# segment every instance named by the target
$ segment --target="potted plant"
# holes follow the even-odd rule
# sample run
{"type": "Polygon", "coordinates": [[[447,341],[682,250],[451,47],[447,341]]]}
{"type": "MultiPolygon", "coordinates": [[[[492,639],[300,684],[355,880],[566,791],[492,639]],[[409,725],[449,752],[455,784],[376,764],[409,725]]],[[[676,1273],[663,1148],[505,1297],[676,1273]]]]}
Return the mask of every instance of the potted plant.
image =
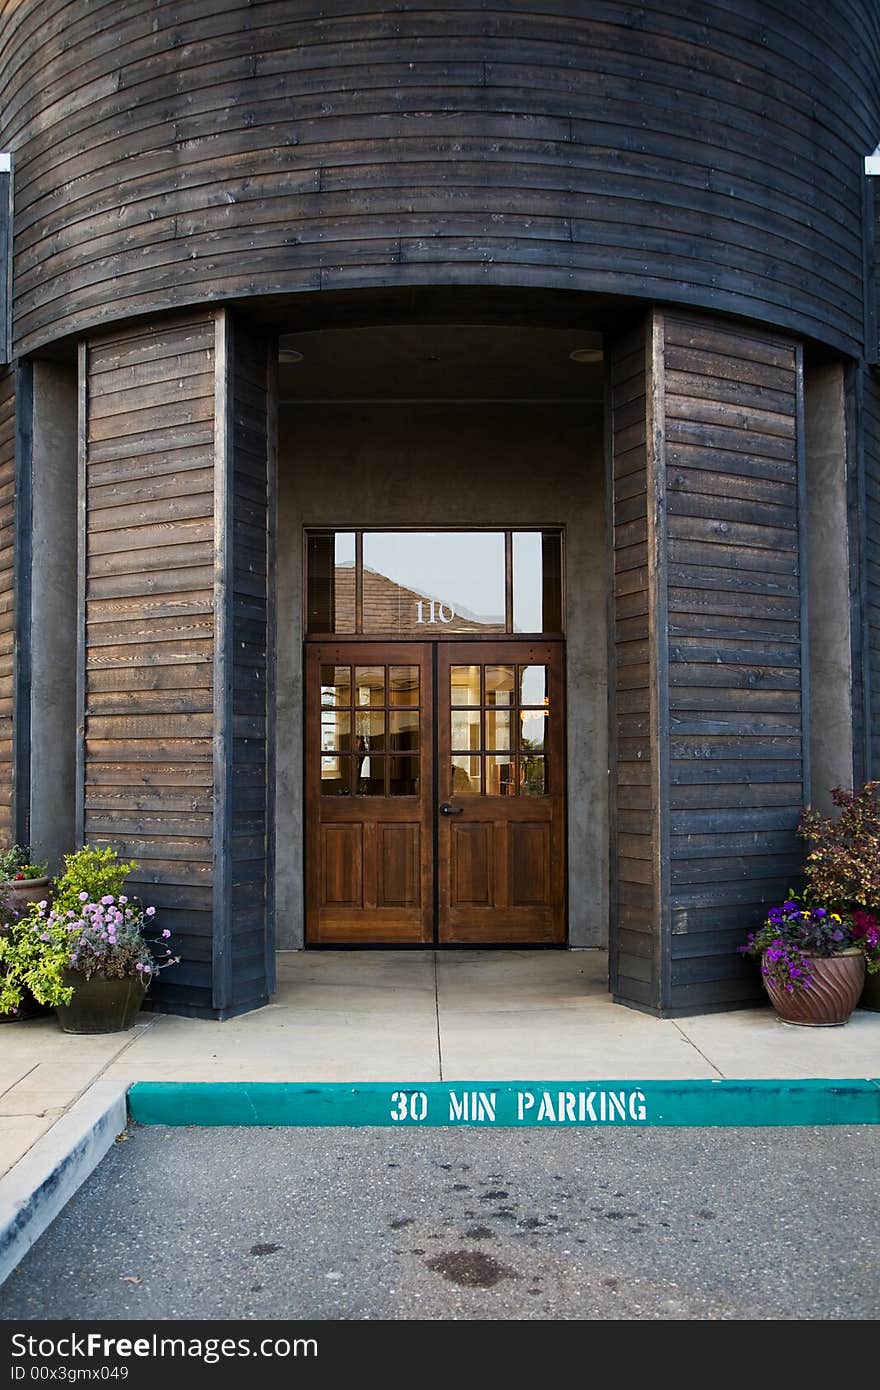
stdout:
{"type": "Polygon", "coordinates": [[[0,925],[0,1021],[6,1022],[26,1019],[49,1011],[69,998],[71,991],[63,980],[68,958],[67,950],[42,926],[42,914],[48,907],[48,901],[44,899],[38,904],[33,904],[27,913],[12,913],[7,921],[0,925]]]}
{"type": "Polygon", "coordinates": [[[819,905],[808,905],[792,894],[781,906],[771,908],[761,928],[750,935],[741,951],[760,958],[762,981],[777,1014],[784,1022],[806,1026],[833,1026],[845,1024],[860,998],[867,965],[874,970],[880,969],[880,933],[868,931],[850,918],[819,905]]]}
{"type": "Polygon", "coordinates": [[[48,897],[47,863],[33,863],[30,848],[16,844],[0,851],[0,890],[5,910],[20,912],[30,904],[48,897]]]}
{"type": "Polygon", "coordinates": [[[159,970],[176,962],[167,943],[172,935],[167,928],[154,938],[146,936],[157,909],[134,901],[121,891],[134,864],[120,862],[115,850],[86,847],[65,857],[65,871],[55,883],[52,905],[44,900],[30,908],[29,921],[33,932],[59,952],[61,993],[54,1001],[62,1031],[78,1033],[101,1033],[125,1030],[133,1024],[150,983],[159,970]]]}
{"type": "MultiPolygon", "coordinates": [[[[867,939],[880,928],[880,781],[865,783],[859,790],[833,789],[830,796],[839,813],[832,818],[811,810],[804,813],[799,829],[809,844],[804,871],[810,897],[849,919],[855,931],[867,939]]],[[[868,955],[868,970],[859,1006],[880,1011],[880,969],[868,955]]]]}

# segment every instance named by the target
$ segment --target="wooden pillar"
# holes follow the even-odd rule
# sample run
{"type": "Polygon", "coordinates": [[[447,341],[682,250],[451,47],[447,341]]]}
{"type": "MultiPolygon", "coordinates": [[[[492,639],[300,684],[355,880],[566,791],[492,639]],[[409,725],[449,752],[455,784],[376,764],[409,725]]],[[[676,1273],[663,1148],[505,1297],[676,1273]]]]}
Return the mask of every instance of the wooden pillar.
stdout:
{"type": "Polygon", "coordinates": [[[0,370],[0,845],[25,844],[29,841],[29,726],[30,692],[29,632],[30,616],[30,434],[32,422],[32,373],[30,363],[17,363],[0,370]]]}
{"type": "Polygon", "coordinates": [[[159,908],[182,962],[162,976],[154,997],[163,1010],[223,1018],[265,1003],[273,986],[272,892],[271,569],[274,495],[269,349],[221,310],[115,333],[82,345],[80,354],[81,530],[79,705],[81,730],[77,796],[80,840],[113,846],[139,864],[132,891],[159,908]]]}
{"type": "Polygon", "coordinates": [[[697,1012],[749,1003],[761,994],[754,966],[737,955],[736,947],[797,878],[804,852],[795,830],[808,785],[803,504],[802,368],[800,347],[785,338],[700,317],[654,311],[640,328],[614,345],[611,363],[611,451],[614,570],[613,873],[612,988],[616,999],[656,1012],[697,1012]]]}

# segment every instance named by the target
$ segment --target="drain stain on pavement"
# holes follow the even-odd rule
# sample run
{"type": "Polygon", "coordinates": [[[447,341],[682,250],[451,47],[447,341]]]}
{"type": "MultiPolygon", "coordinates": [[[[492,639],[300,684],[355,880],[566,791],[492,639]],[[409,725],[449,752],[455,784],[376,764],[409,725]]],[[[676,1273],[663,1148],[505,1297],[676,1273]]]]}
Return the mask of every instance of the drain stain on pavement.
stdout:
{"type": "Polygon", "coordinates": [[[437,1273],[447,1280],[462,1286],[488,1288],[493,1287],[505,1279],[518,1278],[516,1271],[480,1251],[459,1250],[442,1253],[425,1262],[428,1268],[437,1273]]]}

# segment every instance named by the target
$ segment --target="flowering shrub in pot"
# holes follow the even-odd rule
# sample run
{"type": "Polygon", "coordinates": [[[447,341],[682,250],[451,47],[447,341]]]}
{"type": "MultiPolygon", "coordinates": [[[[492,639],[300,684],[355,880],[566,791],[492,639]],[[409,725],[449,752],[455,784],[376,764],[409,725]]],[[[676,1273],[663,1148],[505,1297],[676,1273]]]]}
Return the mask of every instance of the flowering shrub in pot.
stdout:
{"type": "MultiPolygon", "coordinates": [[[[798,830],[808,842],[804,876],[811,899],[822,903],[848,920],[861,940],[880,930],[880,782],[871,781],[854,791],[839,787],[832,789],[831,798],[839,814],[830,817],[809,809],[804,813],[798,830]]],[[[868,970],[860,1006],[880,1010],[880,966],[873,966],[868,955],[868,970]]]]}
{"type": "Polygon", "coordinates": [[[763,984],[778,1015],[786,1022],[808,1026],[832,1026],[845,1023],[859,1000],[867,969],[880,971],[880,931],[875,924],[830,910],[824,905],[809,905],[792,894],[783,904],[771,908],[763,925],[749,936],[741,951],[760,958],[763,984]]]}
{"type": "Polygon", "coordinates": [[[0,982],[0,1008],[18,1006],[24,989],[30,987],[38,1000],[55,1006],[63,1031],[93,1033],[124,1030],[132,1025],[150,983],[159,970],[177,961],[168,944],[171,934],[168,929],[149,937],[156,908],[139,904],[121,891],[133,864],[122,864],[112,849],[97,850],[87,847],[65,858],[65,873],[53,883],[54,897],[31,905],[27,914],[9,925],[9,937],[15,949],[6,953],[7,972],[0,982]]]}

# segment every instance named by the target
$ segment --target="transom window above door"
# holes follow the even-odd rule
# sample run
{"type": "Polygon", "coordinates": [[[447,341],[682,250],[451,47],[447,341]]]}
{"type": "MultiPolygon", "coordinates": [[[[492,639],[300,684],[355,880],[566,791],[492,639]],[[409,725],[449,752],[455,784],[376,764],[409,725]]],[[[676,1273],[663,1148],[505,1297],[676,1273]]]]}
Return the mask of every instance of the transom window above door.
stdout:
{"type": "Polygon", "coordinates": [[[357,531],[314,530],[306,532],[306,630],[309,635],[349,634],[430,637],[457,634],[558,634],[562,632],[562,535],[560,530],[504,531],[357,531]]]}

